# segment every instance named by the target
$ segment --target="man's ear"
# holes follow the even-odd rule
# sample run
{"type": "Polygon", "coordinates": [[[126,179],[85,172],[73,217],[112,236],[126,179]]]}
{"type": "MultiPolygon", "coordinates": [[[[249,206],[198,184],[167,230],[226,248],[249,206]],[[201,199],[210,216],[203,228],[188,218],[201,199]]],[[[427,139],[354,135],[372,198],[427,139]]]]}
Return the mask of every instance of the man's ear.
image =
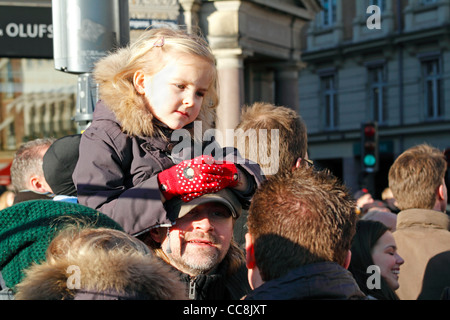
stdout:
{"type": "Polygon", "coordinates": [[[49,190],[47,190],[42,182],[42,180],[43,178],[37,175],[32,175],[29,180],[29,182],[32,188],[32,190],[37,192],[42,193],[49,192],[49,190]]]}
{"type": "Polygon", "coordinates": [[[441,199],[441,201],[445,199],[445,189],[443,184],[441,184],[438,188],[438,195],[440,201],[441,199]]]}
{"type": "Polygon", "coordinates": [[[155,241],[157,243],[162,243],[166,234],[167,233],[162,230],[166,228],[154,228],[149,231],[150,236],[154,242],[155,241]]]}
{"type": "Polygon", "coordinates": [[[262,279],[259,269],[256,264],[255,258],[254,247],[252,236],[248,233],[245,235],[246,243],[246,263],[248,271],[248,281],[250,286],[253,290],[258,287],[262,285],[264,282],[262,279]]]}
{"type": "Polygon", "coordinates": [[[135,88],[138,93],[144,95],[145,93],[145,75],[143,71],[142,70],[138,70],[134,73],[133,78],[133,83],[135,88]]]}
{"type": "Polygon", "coordinates": [[[292,171],[296,170],[295,169],[299,168],[301,164],[302,158],[299,157],[296,161],[294,167],[293,165],[292,171]]]}
{"type": "Polygon", "coordinates": [[[350,250],[348,250],[343,266],[346,269],[348,269],[349,266],[351,261],[351,256],[352,254],[350,250]]]}
{"type": "Polygon", "coordinates": [[[246,232],[245,238],[246,242],[245,246],[246,254],[246,264],[248,269],[252,269],[255,268],[256,263],[255,265],[254,247],[252,238],[251,234],[247,233],[246,232]]]}

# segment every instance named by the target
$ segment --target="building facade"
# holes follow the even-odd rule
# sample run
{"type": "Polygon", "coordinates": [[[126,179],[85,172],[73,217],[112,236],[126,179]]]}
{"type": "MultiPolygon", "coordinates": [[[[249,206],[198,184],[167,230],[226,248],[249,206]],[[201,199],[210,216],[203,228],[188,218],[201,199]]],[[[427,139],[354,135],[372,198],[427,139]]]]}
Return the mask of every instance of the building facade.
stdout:
{"type": "Polygon", "coordinates": [[[420,143],[428,143],[443,150],[450,146],[450,0],[322,0],[323,9],[304,30],[302,60],[307,66],[299,72],[299,111],[308,125],[310,157],[318,164],[331,169],[352,189],[357,189],[373,181],[374,194],[379,197],[380,193],[387,185],[387,175],[391,164],[403,150],[420,143]],[[374,121],[378,123],[380,164],[378,172],[372,174],[364,173],[360,164],[361,146],[361,124],[374,121]]]}
{"type": "MultiPolygon", "coordinates": [[[[199,26],[211,46],[216,57],[219,73],[220,97],[216,126],[219,130],[233,129],[237,124],[242,106],[257,101],[267,101],[297,109],[299,105],[298,86],[298,72],[301,67],[301,37],[303,29],[322,8],[317,0],[254,0],[250,1],[230,0],[128,0],[131,42],[149,25],[182,25],[191,30],[199,26]]],[[[52,54],[53,26],[51,16],[52,0],[26,0],[10,1],[0,0],[0,162],[9,162],[15,150],[21,143],[35,138],[51,136],[58,137],[77,132],[76,114],[80,79],[77,75],[55,70],[52,54]]],[[[95,34],[100,31],[92,23],[91,33],[95,34]]],[[[77,11],[70,18],[76,22],[77,11]]]]}

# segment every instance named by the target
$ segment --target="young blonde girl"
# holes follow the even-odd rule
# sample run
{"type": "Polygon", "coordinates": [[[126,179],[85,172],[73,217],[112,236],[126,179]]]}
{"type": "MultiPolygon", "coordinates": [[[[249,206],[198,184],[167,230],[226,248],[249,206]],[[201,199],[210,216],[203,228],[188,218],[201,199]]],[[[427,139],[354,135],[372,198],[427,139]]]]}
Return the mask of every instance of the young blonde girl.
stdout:
{"type": "MultiPolygon", "coordinates": [[[[99,88],[100,99],[95,108],[91,125],[82,135],[79,158],[73,177],[77,190],[80,203],[99,210],[119,222],[127,233],[138,235],[155,226],[170,226],[177,217],[168,217],[164,207],[164,201],[176,196],[188,201],[205,193],[214,192],[225,187],[231,187],[241,191],[242,200],[248,200],[256,186],[262,179],[258,165],[241,161],[236,150],[223,149],[217,154],[199,156],[194,153],[194,137],[203,137],[202,133],[194,132],[194,121],[200,121],[203,132],[212,127],[218,102],[218,80],[214,57],[207,43],[201,36],[188,33],[181,29],[162,28],[147,30],[134,44],[118,50],[99,61],[94,70],[94,76],[99,88]],[[190,133],[191,143],[180,151],[177,147],[177,141],[172,141],[172,134],[177,130],[190,133]],[[213,157],[231,159],[234,163],[216,161],[213,157]],[[192,184],[189,189],[184,187],[183,183],[192,184]]],[[[206,150],[206,143],[202,143],[202,150],[206,150]]]]}

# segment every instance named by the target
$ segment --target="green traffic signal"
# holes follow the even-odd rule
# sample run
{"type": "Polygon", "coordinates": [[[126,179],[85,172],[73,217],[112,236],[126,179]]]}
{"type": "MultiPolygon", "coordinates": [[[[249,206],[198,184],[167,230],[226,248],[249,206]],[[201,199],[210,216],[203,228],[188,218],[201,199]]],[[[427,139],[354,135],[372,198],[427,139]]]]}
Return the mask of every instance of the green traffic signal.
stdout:
{"type": "Polygon", "coordinates": [[[362,124],[361,129],[361,165],[363,170],[367,172],[374,172],[378,171],[379,167],[379,162],[378,155],[379,157],[378,144],[378,127],[377,122],[368,122],[362,124]]]}
{"type": "Polygon", "coordinates": [[[371,154],[367,154],[367,156],[366,154],[363,160],[364,164],[364,165],[368,167],[372,167],[376,164],[376,160],[375,156],[371,154]]]}

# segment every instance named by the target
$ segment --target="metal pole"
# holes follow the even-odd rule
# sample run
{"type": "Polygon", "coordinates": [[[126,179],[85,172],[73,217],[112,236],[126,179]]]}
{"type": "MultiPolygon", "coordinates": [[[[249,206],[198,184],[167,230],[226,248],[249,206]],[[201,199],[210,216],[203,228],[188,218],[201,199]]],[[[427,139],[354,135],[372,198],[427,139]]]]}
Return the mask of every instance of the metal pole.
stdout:
{"type": "Polygon", "coordinates": [[[60,71],[78,75],[76,113],[74,119],[77,123],[79,132],[84,131],[92,121],[93,113],[98,97],[97,85],[92,78],[92,73],[95,63],[109,52],[119,47],[127,45],[129,41],[129,21],[128,0],[52,0],[54,59],[55,69],[60,71]]]}

